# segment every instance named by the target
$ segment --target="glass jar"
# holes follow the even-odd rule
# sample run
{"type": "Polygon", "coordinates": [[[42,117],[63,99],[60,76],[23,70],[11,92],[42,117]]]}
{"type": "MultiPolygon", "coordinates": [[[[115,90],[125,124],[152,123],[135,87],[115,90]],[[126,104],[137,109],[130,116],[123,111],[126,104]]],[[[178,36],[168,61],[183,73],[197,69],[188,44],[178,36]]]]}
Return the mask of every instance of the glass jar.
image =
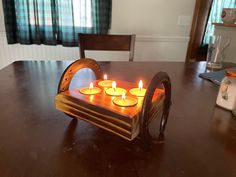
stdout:
{"type": "Polygon", "coordinates": [[[217,105],[228,110],[229,110],[233,111],[231,110],[235,109],[236,105],[236,71],[227,71],[224,79],[222,80],[218,94],[218,96],[216,102],[217,105]]]}
{"type": "Polygon", "coordinates": [[[231,40],[228,36],[222,35],[212,35],[214,36],[210,36],[210,40],[208,46],[207,57],[206,61],[208,62],[206,64],[207,68],[212,69],[221,69],[223,65],[224,60],[226,56],[226,49],[229,47],[231,40]]]}

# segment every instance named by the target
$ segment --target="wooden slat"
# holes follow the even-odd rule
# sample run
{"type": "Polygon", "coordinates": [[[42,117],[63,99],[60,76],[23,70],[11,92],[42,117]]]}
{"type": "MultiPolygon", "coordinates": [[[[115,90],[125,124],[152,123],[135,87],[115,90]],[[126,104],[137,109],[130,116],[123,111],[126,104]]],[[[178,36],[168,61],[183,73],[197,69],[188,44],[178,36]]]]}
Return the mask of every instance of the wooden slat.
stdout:
{"type": "Polygon", "coordinates": [[[131,128],[130,122],[127,122],[123,120],[123,117],[121,117],[117,114],[107,114],[101,113],[102,111],[103,110],[99,111],[95,110],[87,106],[86,105],[86,104],[80,102],[76,102],[77,100],[73,98],[66,95],[60,94],[58,94],[55,99],[56,103],[58,103],[66,105],[70,107],[73,107],[77,109],[77,110],[81,110],[82,112],[86,112],[86,113],[99,118],[110,122],[114,124],[117,124],[125,129],[130,130],[131,128]]]}
{"type": "Polygon", "coordinates": [[[135,39],[135,35],[114,35],[108,34],[110,35],[102,34],[84,34],[80,33],[78,36],[79,38],[80,56],[81,58],[85,58],[85,50],[94,50],[113,51],[129,51],[130,53],[129,57],[129,61],[133,61],[134,51],[135,39]]]}

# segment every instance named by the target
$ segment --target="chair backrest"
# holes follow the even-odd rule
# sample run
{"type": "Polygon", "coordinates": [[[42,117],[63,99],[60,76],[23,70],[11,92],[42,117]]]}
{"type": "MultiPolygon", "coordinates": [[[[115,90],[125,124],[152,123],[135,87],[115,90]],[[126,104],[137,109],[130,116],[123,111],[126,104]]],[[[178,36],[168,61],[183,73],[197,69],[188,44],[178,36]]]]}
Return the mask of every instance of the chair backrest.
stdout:
{"type": "Polygon", "coordinates": [[[134,33],[133,35],[110,35],[90,34],[85,34],[79,33],[79,38],[80,56],[81,58],[85,58],[85,50],[96,50],[115,51],[129,51],[129,61],[133,61],[134,53],[135,37],[134,33]]]}

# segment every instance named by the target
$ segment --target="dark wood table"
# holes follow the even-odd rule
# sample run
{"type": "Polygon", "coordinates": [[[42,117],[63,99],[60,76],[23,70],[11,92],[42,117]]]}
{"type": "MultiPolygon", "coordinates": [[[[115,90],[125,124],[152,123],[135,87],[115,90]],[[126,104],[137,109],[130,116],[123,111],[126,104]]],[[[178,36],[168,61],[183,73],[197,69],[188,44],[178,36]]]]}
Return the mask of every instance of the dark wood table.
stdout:
{"type": "MultiPolygon", "coordinates": [[[[62,62],[50,61],[18,61],[1,70],[0,71],[0,81],[1,85],[0,92],[0,177],[86,177],[124,177],[158,177],[177,177],[181,176],[192,177],[236,177],[236,120],[231,113],[215,106],[216,99],[219,87],[198,77],[198,74],[205,71],[205,62],[187,64],[175,62],[101,62],[101,67],[113,78],[135,82],[142,77],[148,83],[154,74],[161,70],[169,73],[172,83],[172,105],[164,141],[154,140],[148,149],[143,149],[141,140],[137,138],[131,142],[122,139],[110,133],[82,121],[73,121],[63,113],[56,110],[54,106],[54,97],[57,91],[57,86],[63,70],[69,65],[69,61],[62,62]]],[[[158,130],[158,120],[152,126],[152,133],[158,130]]]]}

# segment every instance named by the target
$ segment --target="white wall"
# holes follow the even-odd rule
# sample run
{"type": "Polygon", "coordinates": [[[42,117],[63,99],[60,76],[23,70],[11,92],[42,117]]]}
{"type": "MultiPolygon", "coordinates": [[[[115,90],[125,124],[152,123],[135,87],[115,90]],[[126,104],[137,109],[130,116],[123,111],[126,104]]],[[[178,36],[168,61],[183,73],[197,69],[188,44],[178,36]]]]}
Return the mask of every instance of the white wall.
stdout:
{"type": "Polygon", "coordinates": [[[191,21],[185,26],[178,26],[177,24],[179,16],[186,16],[190,17],[190,21],[192,19],[193,9],[194,11],[195,0],[170,0],[172,1],[163,0],[113,0],[113,10],[112,27],[111,31],[119,33],[134,33],[138,35],[147,36],[171,36],[175,37],[177,36],[184,37],[189,36],[191,21]]]}
{"type": "MultiPolygon", "coordinates": [[[[111,27],[110,33],[119,34],[131,34],[135,33],[137,35],[135,47],[135,60],[142,61],[184,61],[185,59],[191,23],[195,0],[173,0],[169,1],[163,0],[113,0],[112,26],[111,27]]],[[[78,58],[78,48],[69,48],[58,46],[39,46],[33,45],[29,46],[21,45],[7,45],[3,18],[2,5],[0,0],[0,68],[13,61],[24,59],[69,59],[73,60],[78,58]]],[[[112,53],[90,52],[89,57],[92,57],[98,60],[126,60],[128,55],[127,53],[112,53]]]]}
{"type": "Polygon", "coordinates": [[[4,19],[3,14],[2,1],[0,1],[0,32],[3,32],[5,30],[4,25],[4,19]]]}

